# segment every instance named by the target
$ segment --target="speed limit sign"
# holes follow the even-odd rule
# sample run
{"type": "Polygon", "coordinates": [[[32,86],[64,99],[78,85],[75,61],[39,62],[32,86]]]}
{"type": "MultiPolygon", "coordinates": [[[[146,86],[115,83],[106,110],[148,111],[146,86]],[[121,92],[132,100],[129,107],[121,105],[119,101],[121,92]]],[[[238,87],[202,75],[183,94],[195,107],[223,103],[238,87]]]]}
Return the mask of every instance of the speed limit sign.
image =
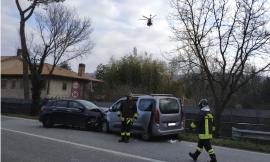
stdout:
{"type": "Polygon", "coordinates": [[[78,98],[79,96],[79,92],[76,90],[74,90],[71,95],[73,98],[78,98]]]}

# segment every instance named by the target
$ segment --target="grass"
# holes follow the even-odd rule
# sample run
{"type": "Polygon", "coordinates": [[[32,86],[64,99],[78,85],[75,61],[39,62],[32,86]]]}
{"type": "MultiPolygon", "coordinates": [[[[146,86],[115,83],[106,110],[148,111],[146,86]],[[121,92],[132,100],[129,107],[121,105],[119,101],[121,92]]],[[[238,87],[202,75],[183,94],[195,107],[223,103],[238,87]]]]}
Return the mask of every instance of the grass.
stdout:
{"type": "MultiPolygon", "coordinates": [[[[245,150],[256,151],[261,152],[270,153],[270,146],[269,142],[267,143],[261,141],[249,140],[248,139],[242,140],[233,140],[230,138],[221,137],[217,139],[212,139],[212,141],[211,141],[213,145],[222,146],[233,148],[241,149],[245,150]]],[[[197,135],[189,133],[183,133],[178,136],[179,140],[181,140],[193,142],[197,142],[198,140],[198,139],[197,135]]]]}

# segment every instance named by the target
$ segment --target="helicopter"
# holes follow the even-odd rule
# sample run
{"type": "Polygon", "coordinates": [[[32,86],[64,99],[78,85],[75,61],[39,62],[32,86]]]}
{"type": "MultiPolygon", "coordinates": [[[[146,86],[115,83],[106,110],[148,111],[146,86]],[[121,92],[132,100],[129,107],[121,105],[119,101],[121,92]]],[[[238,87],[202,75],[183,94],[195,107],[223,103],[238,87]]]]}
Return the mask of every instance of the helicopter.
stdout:
{"type": "Polygon", "coordinates": [[[138,19],[141,20],[147,20],[147,26],[149,26],[149,27],[153,25],[152,20],[155,16],[156,18],[156,15],[152,16],[150,13],[150,17],[143,16],[142,15],[143,19],[138,19]]]}

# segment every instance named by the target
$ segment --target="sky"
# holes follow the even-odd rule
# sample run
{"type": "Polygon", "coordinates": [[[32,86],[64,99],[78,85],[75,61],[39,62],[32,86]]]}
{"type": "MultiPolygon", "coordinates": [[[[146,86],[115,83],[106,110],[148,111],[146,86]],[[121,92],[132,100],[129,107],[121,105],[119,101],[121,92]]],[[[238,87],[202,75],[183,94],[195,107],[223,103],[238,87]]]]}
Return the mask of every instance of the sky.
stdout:
{"type": "MultiPolygon", "coordinates": [[[[153,58],[165,60],[164,53],[169,51],[175,48],[175,43],[171,39],[171,33],[167,19],[168,16],[171,9],[169,4],[169,0],[88,0],[66,0],[64,4],[71,8],[75,8],[81,17],[90,17],[94,30],[91,36],[95,46],[90,55],[70,62],[73,70],[77,71],[79,62],[86,64],[86,72],[94,72],[98,64],[107,64],[111,57],[118,59],[128,54],[132,53],[134,47],[136,47],[140,55],[146,52],[151,54],[153,58]],[[151,14],[156,16],[151,27],[146,26],[146,21],[138,20],[144,15],[148,17],[151,14]]],[[[9,56],[16,55],[16,50],[20,47],[19,34],[19,14],[15,4],[15,0],[1,0],[1,56],[9,56]]],[[[34,30],[35,24],[33,19],[28,22],[26,27],[28,31],[34,30]]],[[[23,2],[27,0],[20,0],[23,2]]]]}

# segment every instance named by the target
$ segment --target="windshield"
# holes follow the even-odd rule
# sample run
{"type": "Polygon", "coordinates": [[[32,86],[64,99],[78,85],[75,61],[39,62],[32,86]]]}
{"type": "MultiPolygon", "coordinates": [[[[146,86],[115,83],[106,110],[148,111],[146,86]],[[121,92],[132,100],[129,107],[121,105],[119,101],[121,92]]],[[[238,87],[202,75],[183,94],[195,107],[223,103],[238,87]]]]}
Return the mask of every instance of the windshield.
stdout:
{"type": "Polygon", "coordinates": [[[160,99],[159,104],[160,112],[163,114],[168,114],[179,113],[179,105],[176,99],[170,98],[162,98],[164,99],[160,99]]]}
{"type": "Polygon", "coordinates": [[[85,106],[87,110],[88,108],[90,110],[91,109],[98,108],[98,106],[93,103],[89,101],[83,100],[78,100],[78,102],[79,102],[85,106]]]}

